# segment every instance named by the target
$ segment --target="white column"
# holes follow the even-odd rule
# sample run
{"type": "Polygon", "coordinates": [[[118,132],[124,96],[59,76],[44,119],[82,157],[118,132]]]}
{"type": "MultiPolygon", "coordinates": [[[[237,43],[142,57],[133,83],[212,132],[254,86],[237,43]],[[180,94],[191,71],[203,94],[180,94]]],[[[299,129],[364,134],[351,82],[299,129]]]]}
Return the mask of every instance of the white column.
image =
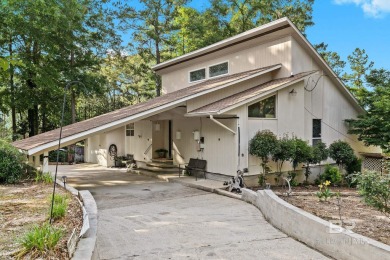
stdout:
{"type": "Polygon", "coordinates": [[[40,155],[35,155],[34,158],[34,167],[36,168],[40,167],[40,155]]]}
{"type": "Polygon", "coordinates": [[[34,164],[33,155],[28,155],[28,163],[30,166],[34,166],[34,164]]]}
{"type": "Polygon", "coordinates": [[[48,151],[45,151],[44,154],[43,159],[43,163],[42,172],[46,173],[49,172],[49,166],[48,168],[49,164],[48,151]]]}

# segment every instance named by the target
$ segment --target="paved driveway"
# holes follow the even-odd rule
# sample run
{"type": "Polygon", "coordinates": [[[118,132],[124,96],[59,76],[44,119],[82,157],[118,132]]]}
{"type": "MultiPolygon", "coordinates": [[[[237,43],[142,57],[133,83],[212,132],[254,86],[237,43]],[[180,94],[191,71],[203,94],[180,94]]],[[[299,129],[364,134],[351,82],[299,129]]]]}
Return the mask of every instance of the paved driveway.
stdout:
{"type": "Polygon", "coordinates": [[[96,200],[98,208],[98,254],[101,259],[328,259],[321,254],[296,241],[274,228],[264,220],[259,210],[250,204],[234,199],[186,187],[176,183],[168,183],[149,177],[134,175],[118,170],[110,170],[92,164],[82,166],[60,166],[60,172],[66,172],[69,184],[78,189],[89,189],[96,200]]]}

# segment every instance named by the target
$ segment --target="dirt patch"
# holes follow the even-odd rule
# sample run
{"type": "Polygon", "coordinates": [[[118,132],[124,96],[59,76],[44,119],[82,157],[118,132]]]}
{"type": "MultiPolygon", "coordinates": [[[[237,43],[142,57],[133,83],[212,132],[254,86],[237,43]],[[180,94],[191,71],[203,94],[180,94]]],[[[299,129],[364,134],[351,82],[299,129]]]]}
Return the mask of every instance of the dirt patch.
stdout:
{"type": "MultiPolygon", "coordinates": [[[[0,259],[4,258],[9,259],[17,252],[21,250],[20,239],[34,224],[41,224],[48,220],[50,204],[49,199],[53,189],[52,184],[47,184],[31,182],[26,182],[16,185],[0,185],[0,259]]],[[[70,199],[67,213],[63,219],[55,221],[53,225],[62,229],[64,234],[53,253],[45,257],[52,259],[68,259],[66,244],[74,228],[79,234],[82,224],[82,210],[77,199],[61,187],[57,186],[56,193],[61,194],[68,194],[70,199]]],[[[29,259],[28,255],[24,258],[29,259]]]]}
{"type": "MultiPolygon", "coordinates": [[[[363,202],[361,197],[355,189],[349,188],[335,188],[331,191],[335,192],[339,191],[341,195],[340,200],[341,219],[344,227],[356,233],[372,238],[385,244],[390,245],[390,218],[387,217],[382,213],[372,207],[367,205],[363,202]]],[[[291,204],[332,223],[339,224],[340,222],[339,206],[336,198],[334,197],[325,202],[320,202],[316,194],[319,188],[311,187],[307,188],[303,187],[294,187],[291,195],[287,197],[288,196],[282,195],[288,190],[281,188],[273,188],[273,191],[281,198],[291,204]]]]}

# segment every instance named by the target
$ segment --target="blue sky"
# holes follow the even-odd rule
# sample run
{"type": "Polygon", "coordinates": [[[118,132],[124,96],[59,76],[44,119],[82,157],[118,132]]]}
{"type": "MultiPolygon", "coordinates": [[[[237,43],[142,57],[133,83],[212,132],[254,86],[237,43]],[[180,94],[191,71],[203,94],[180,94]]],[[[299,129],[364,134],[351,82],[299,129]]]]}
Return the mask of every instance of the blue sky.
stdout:
{"type": "Polygon", "coordinates": [[[328,49],[338,52],[341,56],[343,60],[347,61],[347,56],[353,52],[356,47],[365,49],[371,61],[375,62],[374,68],[384,68],[390,70],[390,0],[316,0],[314,6],[313,18],[315,25],[307,29],[306,33],[309,40],[312,44],[323,42],[328,43],[328,49]]]}
{"type": "MultiPolygon", "coordinates": [[[[365,49],[370,59],[375,62],[374,68],[384,68],[390,70],[390,0],[316,0],[314,5],[313,16],[314,26],[310,27],[306,30],[307,37],[312,44],[323,42],[327,43],[329,50],[338,52],[343,60],[347,61],[347,56],[353,52],[355,48],[365,49]]],[[[195,8],[202,9],[206,7],[208,1],[200,0],[195,0],[189,5],[195,8]]]]}

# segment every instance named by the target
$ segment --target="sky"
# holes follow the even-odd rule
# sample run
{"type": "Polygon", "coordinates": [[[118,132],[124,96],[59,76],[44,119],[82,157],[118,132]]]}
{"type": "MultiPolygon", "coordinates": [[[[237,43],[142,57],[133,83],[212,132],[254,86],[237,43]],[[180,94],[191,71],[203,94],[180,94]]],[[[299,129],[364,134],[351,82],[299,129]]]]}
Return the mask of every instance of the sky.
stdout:
{"type": "MultiPolygon", "coordinates": [[[[344,61],[347,61],[347,56],[351,54],[356,48],[364,49],[368,55],[370,60],[375,62],[374,68],[384,68],[390,70],[390,0],[316,0],[313,9],[313,20],[315,25],[306,29],[307,38],[313,44],[324,42],[328,45],[328,50],[335,51],[339,54],[344,61]]],[[[202,10],[208,1],[200,0],[195,0],[189,5],[195,8],[202,10]]]]}

